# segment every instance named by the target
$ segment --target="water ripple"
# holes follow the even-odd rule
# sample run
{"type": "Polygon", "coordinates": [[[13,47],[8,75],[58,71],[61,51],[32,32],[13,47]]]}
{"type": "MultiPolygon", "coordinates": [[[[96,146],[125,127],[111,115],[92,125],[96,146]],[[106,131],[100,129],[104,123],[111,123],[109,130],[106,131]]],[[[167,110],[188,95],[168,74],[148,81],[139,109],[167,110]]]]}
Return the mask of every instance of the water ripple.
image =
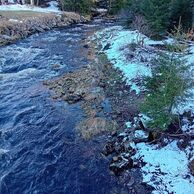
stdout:
{"type": "Polygon", "coordinates": [[[110,189],[113,184],[117,186],[117,180],[109,174],[107,167],[107,162],[100,156],[100,146],[104,138],[94,141],[85,142],[76,136],[75,125],[82,119],[84,115],[78,104],[70,105],[62,101],[55,101],[50,98],[50,92],[43,86],[42,81],[48,79],[58,76],[68,71],[75,70],[87,64],[88,60],[86,59],[87,49],[83,47],[82,40],[86,38],[88,33],[96,28],[96,25],[91,26],[85,25],[77,27],[51,31],[46,33],[32,36],[15,44],[3,47],[1,47],[0,54],[0,158],[0,194],[101,194],[110,193],[110,189]],[[58,69],[53,68],[54,64],[58,64],[58,69]]]}

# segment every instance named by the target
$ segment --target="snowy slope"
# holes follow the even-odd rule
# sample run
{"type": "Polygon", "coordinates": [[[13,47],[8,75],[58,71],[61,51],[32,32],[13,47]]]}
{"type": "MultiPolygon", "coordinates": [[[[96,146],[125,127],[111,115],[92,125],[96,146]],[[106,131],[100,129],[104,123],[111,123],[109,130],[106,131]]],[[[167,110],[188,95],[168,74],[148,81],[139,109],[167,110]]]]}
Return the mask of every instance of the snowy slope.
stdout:
{"type": "Polygon", "coordinates": [[[54,1],[50,1],[52,2],[49,2],[49,7],[45,8],[38,7],[34,6],[26,5],[15,4],[5,5],[0,5],[0,11],[28,11],[43,12],[47,13],[54,12],[59,13],[60,11],[58,7],[58,2],[54,1]]]}

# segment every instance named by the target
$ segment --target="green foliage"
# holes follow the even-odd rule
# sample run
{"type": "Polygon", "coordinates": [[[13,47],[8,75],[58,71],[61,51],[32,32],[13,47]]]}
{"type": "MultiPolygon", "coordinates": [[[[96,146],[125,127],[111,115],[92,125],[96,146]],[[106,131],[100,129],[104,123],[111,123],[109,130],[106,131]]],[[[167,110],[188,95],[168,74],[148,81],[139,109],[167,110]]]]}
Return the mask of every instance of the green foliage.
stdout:
{"type": "Polygon", "coordinates": [[[116,14],[122,9],[127,7],[128,5],[128,1],[126,0],[109,0],[109,14],[116,14]]]}
{"type": "Polygon", "coordinates": [[[178,27],[174,26],[174,28],[169,34],[170,37],[173,38],[174,42],[169,44],[166,43],[165,45],[167,50],[171,52],[177,52],[184,53],[188,48],[189,47],[188,42],[190,39],[190,34],[191,36],[192,39],[192,33],[191,35],[190,32],[185,33],[185,32],[182,26],[181,21],[181,17],[179,20],[178,27]]]}
{"type": "Polygon", "coordinates": [[[188,47],[188,45],[184,43],[179,43],[178,41],[174,42],[176,43],[170,44],[165,43],[165,46],[168,51],[173,52],[177,52],[181,53],[185,52],[188,47]]]}
{"type": "Polygon", "coordinates": [[[179,22],[177,26],[174,26],[174,27],[169,34],[170,37],[177,41],[179,41],[186,42],[191,40],[190,38],[192,38],[192,31],[185,32],[185,31],[182,24],[181,17],[179,18],[179,22]],[[190,36],[191,34],[191,37],[190,36]]]}
{"type": "Polygon", "coordinates": [[[153,33],[158,34],[162,32],[165,32],[166,29],[169,24],[169,11],[170,5],[169,0],[143,0],[140,5],[140,8],[141,12],[144,16],[148,22],[153,32],[153,33]]]}
{"type": "Polygon", "coordinates": [[[185,29],[187,29],[192,26],[191,25],[192,17],[192,12],[190,2],[190,0],[138,0],[129,0],[128,2],[128,6],[129,6],[132,13],[132,17],[128,20],[132,22],[134,20],[134,16],[141,15],[143,16],[148,23],[148,24],[151,28],[152,32],[152,35],[159,35],[160,33],[164,33],[175,26],[178,26],[180,17],[182,18],[182,22],[183,26],[181,26],[185,29]]]}
{"type": "Polygon", "coordinates": [[[162,54],[155,62],[155,67],[152,72],[152,77],[146,77],[144,81],[145,86],[147,89],[149,94],[146,97],[140,108],[143,113],[152,119],[148,124],[149,127],[158,129],[165,130],[171,122],[173,122],[176,117],[172,114],[172,108],[176,106],[181,99],[182,101],[186,94],[186,90],[190,87],[190,83],[188,79],[187,79],[185,75],[187,68],[183,61],[172,55],[172,56],[162,54]]]}
{"type": "Polygon", "coordinates": [[[169,23],[173,24],[169,27],[178,26],[179,22],[180,17],[183,25],[184,24],[183,28],[187,29],[191,27],[192,13],[192,9],[190,4],[190,0],[173,0],[171,4],[170,18],[171,22],[169,23]]]}
{"type": "Polygon", "coordinates": [[[78,12],[84,15],[86,14],[90,14],[91,10],[91,8],[93,5],[93,1],[91,0],[61,0],[62,5],[63,9],[63,10],[67,11],[71,11],[78,12]]]}

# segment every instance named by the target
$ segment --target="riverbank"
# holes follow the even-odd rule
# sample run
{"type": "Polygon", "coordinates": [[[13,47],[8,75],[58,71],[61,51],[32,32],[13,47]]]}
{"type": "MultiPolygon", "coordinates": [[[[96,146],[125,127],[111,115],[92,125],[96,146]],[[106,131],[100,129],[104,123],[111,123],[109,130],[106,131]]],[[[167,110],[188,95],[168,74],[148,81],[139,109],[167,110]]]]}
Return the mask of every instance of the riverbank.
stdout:
{"type": "MultiPolygon", "coordinates": [[[[194,138],[193,121],[194,123],[194,104],[193,99],[194,89],[192,84],[189,90],[190,95],[175,108],[176,113],[179,118],[180,126],[176,130],[176,125],[171,124],[166,131],[159,132],[146,128],[145,121],[147,118],[141,114],[139,107],[146,94],[146,90],[142,84],[142,79],[146,76],[151,76],[153,65],[152,61],[162,52],[170,54],[163,45],[172,44],[174,40],[168,39],[161,41],[155,41],[150,39],[137,31],[132,31],[116,26],[101,31],[97,33],[94,39],[98,42],[100,52],[105,54],[114,68],[121,72],[123,83],[121,83],[125,89],[115,90],[118,84],[113,84],[111,91],[116,97],[117,103],[112,97],[111,104],[120,113],[116,119],[117,122],[122,119],[119,130],[116,134],[112,134],[104,149],[103,153],[109,157],[111,156],[112,160],[109,167],[119,176],[126,172],[126,168],[128,168],[128,162],[131,161],[131,168],[140,168],[143,178],[143,182],[151,186],[153,190],[152,193],[165,193],[188,194],[193,193],[193,185],[194,181],[193,172],[194,154],[193,150],[194,138]],[[127,99],[125,96],[125,90],[127,95],[127,99]]],[[[184,59],[189,67],[187,74],[193,81],[193,42],[189,42],[187,51],[182,53],[174,53],[184,59]]],[[[118,88],[122,88],[120,85],[118,88]]]]}
{"type": "MultiPolygon", "coordinates": [[[[176,134],[165,133],[155,134],[146,129],[142,122],[144,118],[140,113],[139,107],[146,94],[141,82],[143,76],[151,75],[151,61],[160,51],[161,46],[164,42],[151,40],[135,31],[126,30],[118,26],[105,29],[95,35],[91,43],[84,46],[88,48],[88,57],[92,58],[93,62],[84,68],[76,72],[66,74],[57,80],[45,82],[48,87],[55,91],[54,99],[62,99],[70,103],[75,103],[80,102],[83,109],[87,117],[81,121],[77,127],[83,138],[88,139],[100,134],[109,133],[107,143],[101,153],[110,161],[109,169],[117,176],[119,180],[130,193],[156,193],[161,191],[165,193],[174,192],[178,194],[192,193],[193,189],[193,136],[193,123],[192,102],[186,102],[186,106],[182,107],[183,114],[180,113],[181,130],[176,134]],[[137,44],[136,41],[144,41],[145,44],[137,44]],[[98,45],[95,51],[96,42],[98,45]]],[[[189,53],[190,61],[191,63],[191,56],[189,53]]],[[[166,40],[167,42],[172,40],[166,40]]]]}
{"type": "Polygon", "coordinates": [[[47,31],[54,28],[58,28],[68,26],[72,24],[79,23],[87,22],[88,20],[78,14],[71,12],[50,13],[33,12],[29,11],[1,11],[0,14],[0,46],[12,43],[20,39],[25,38],[33,34],[42,32],[47,31]]]}

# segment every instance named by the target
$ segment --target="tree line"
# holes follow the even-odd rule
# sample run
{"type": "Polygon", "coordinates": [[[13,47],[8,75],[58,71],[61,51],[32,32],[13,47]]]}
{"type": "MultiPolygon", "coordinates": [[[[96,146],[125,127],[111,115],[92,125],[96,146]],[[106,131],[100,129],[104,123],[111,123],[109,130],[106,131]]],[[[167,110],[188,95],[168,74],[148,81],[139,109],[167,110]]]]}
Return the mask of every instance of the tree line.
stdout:
{"type": "Polygon", "coordinates": [[[109,13],[114,15],[120,13],[118,12],[124,11],[128,13],[128,18],[129,22],[133,21],[135,17],[140,16],[144,19],[146,24],[149,25],[150,29],[155,33],[162,33],[178,25],[180,21],[185,29],[191,28],[193,26],[194,28],[194,0],[97,0],[99,1],[93,0],[60,0],[62,5],[63,9],[69,11],[75,11],[83,13],[90,13],[91,7],[95,7],[95,2],[105,2],[109,13]]]}
{"type": "MultiPolygon", "coordinates": [[[[140,16],[144,19],[146,24],[149,25],[150,29],[155,33],[161,33],[169,29],[173,26],[178,24],[180,19],[182,24],[184,28],[189,28],[194,27],[194,0],[59,0],[60,5],[62,10],[67,11],[72,11],[79,12],[83,14],[90,14],[91,10],[97,3],[101,2],[108,9],[108,13],[114,15],[118,13],[123,10],[129,14],[128,18],[131,23],[135,18],[135,17],[140,16]]],[[[45,0],[16,0],[14,1],[23,4],[39,5],[46,2],[45,0]]],[[[4,3],[9,0],[0,0],[0,3],[4,3]]]]}

